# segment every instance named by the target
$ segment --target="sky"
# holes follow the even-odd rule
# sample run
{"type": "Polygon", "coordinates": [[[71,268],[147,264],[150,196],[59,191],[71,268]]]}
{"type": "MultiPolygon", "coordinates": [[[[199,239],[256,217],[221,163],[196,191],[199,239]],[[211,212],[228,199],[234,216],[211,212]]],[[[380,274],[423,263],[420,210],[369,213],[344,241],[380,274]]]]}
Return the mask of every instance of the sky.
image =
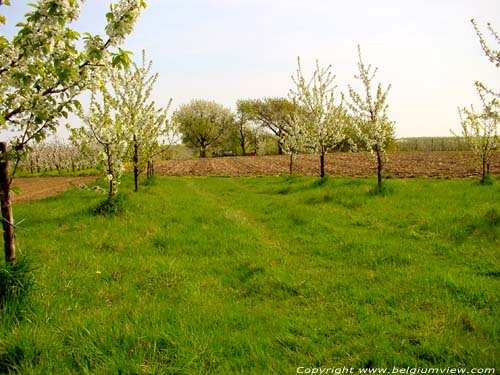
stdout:
{"type": "MultiPolygon", "coordinates": [[[[475,18],[487,37],[486,23],[490,22],[500,32],[500,0],[352,0],[348,1],[328,0],[147,0],[148,6],[136,24],[134,33],[129,36],[122,48],[132,51],[139,62],[143,48],[153,63],[153,71],[160,73],[153,96],[158,105],[165,105],[173,97],[172,109],[193,99],[213,100],[234,110],[237,99],[272,97],[286,97],[293,86],[291,76],[295,74],[299,55],[306,76],[311,76],[317,58],[321,66],[331,65],[336,76],[337,91],[347,94],[349,86],[361,91],[360,82],[353,77],[357,71],[357,44],[361,46],[364,61],[378,68],[375,83],[381,82],[384,87],[391,84],[388,100],[390,118],[395,120],[396,137],[427,136],[452,136],[450,130],[461,131],[457,107],[478,103],[474,82],[478,79],[493,88],[500,89],[500,71],[485,56],[469,19],[475,18]]],[[[104,35],[105,15],[111,2],[107,0],[88,0],[83,4],[80,19],[73,26],[77,31],[104,35]]],[[[0,26],[1,34],[12,37],[15,25],[29,9],[25,0],[14,0],[12,7],[1,7],[8,18],[8,26],[0,26]]]]}

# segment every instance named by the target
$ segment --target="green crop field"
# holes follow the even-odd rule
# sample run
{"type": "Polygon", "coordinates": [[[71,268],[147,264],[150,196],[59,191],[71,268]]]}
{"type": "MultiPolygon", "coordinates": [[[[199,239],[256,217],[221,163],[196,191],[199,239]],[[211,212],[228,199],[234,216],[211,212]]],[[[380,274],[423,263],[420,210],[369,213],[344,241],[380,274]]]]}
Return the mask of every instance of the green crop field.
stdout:
{"type": "Polygon", "coordinates": [[[371,195],[374,179],[319,179],[306,177],[188,178],[159,177],[136,193],[129,192],[132,182],[126,175],[120,190],[126,194],[126,212],[112,217],[93,216],[92,210],[104,196],[91,191],[71,190],[57,197],[16,206],[18,256],[28,256],[34,270],[35,283],[31,310],[24,313],[21,321],[12,325],[5,311],[0,322],[0,373],[41,374],[293,374],[320,368],[346,367],[353,368],[433,367],[500,368],[500,191],[498,182],[483,187],[473,180],[420,179],[387,181],[389,194],[371,195]]]}

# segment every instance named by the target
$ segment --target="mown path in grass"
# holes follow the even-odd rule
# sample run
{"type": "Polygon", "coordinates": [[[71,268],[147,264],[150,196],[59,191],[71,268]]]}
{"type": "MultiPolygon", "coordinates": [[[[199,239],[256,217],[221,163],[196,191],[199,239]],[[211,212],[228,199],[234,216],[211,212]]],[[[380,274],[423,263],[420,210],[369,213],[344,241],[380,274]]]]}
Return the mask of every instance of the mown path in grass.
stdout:
{"type": "MultiPolygon", "coordinates": [[[[291,374],[299,367],[490,367],[499,367],[500,344],[500,206],[498,185],[482,186],[471,180],[388,180],[391,192],[385,196],[369,194],[375,182],[370,179],[327,179],[323,181],[310,177],[192,178],[160,177],[136,194],[127,193],[127,212],[115,217],[93,217],[91,210],[103,197],[92,192],[74,190],[46,200],[17,205],[15,216],[25,220],[17,235],[21,253],[30,255],[36,265],[35,311],[13,328],[0,327],[0,370],[27,373],[291,374]]],[[[131,188],[131,177],[126,175],[121,191],[131,188]]]]}

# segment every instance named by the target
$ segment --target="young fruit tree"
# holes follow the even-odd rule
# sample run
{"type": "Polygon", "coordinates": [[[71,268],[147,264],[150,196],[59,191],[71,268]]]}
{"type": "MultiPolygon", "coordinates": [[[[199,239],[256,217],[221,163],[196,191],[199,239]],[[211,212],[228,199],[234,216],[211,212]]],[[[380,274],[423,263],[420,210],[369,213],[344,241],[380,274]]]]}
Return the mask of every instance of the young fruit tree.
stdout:
{"type": "MultiPolygon", "coordinates": [[[[79,107],[77,96],[89,87],[100,73],[100,66],[109,63],[114,66],[127,64],[128,60],[127,53],[119,48],[114,52],[109,49],[122,44],[126,36],[132,32],[134,24],[146,4],[144,0],[122,0],[112,5],[106,16],[107,24],[105,28],[106,38],[86,33],[82,39],[79,33],[67,26],[78,18],[80,10],[80,0],[40,0],[32,5],[32,10],[26,14],[24,22],[19,23],[17,35],[10,39],[0,35],[0,126],[14,133],[10,148],[4,142],[1,148],[0,199],[2,210],[2,222],[4,234],[5,260],[9,264],[15,264],[14,229],[15,225],[12,215],[10,196],[11,177],[8,172],[9,160],[19,160],[31,144],[39,142],[56,129],[58,120],[79,107]]],[[[0,8],[10,4],[6,1],[0,1],[0,8]]],[[[0,22],[5,23],[5,17],[0,15],[0,22]]]]}
{"type": "Polygon", "coordinates": [[[299,113],[301,114],[299,122],[304,126],[305,132],[298,132],[306,139],[300,140],[302,144],[306,145],[316,153],[320,155],[320,178],[325,177],[325,155],[330,151],[336,148],[345,138],[346,122],[342,103],[336,105],[335,93],[336,85],[334,84],[335,76],[330,65],[325,68],[321,68],[316,60],[316,69],[311,78],[306,80],[302,71],[300,58],[297,58],[298,65],[296,76],[291,76],[295,86],[295,90],[290,90],[290,97],[301,109],[299,113]]]}
{"type": "Polygon", "coordinates": [[[78,113],[86,126],[72,130],[71,139],[75,144],[79,144],[84,149],[94,145],[98,145],[100,149],[97,159],[98,166],[103,170],[109,183],[108,198],[109,204],[113,205],[116,197],[118,187],[123,169],[123,163],[127,156],[129,148],[130,136],[128,125],[127,117],[121,113],[116,111],[117,103],[116,97],[106,86],[105,81],[99,88],[93,89],[90,101],[89,108],[87,114],[82,110],[78,113]]]}
{"type": "Polygon", "coordinates": [[[498,100],[494,99],[487,104],[485,96],[478,87],[478,91],[482,101],[483,107],[482,113],[476,113],[472,105],[469,109],[464,107],[458,109],[462,128],[461,135],[469,145],[475,157],[481,164],[482,175],[481,179],[481,183],[485,183],[489,180],[490,166],[491,158],[494,152],[500,148],[500,140],[498,132],[498,125],[500,122],[499,108],[500,109],[498,100]]]}
{"type": "Polygon", "coordinates": [[[145,51],[142,55],[142,67],[134,63],[122,71],[116,70],[112,71],[110,77],[114,100],[109,103],[121,118],[117,123],[126,124],[126,133],[130,135],[128,141],[133,168],[135,192],[138,192],[138,176],[145,169],[147,165],[151,165],[153,157],[161,151],[161,147],[173,131],[172,124],[167,117],[167,113],[171,104],[171,98],[165,108],[157,108],[155,103],[151,98],[152,91],[158,78],[158,74],[151,75],[152,60],[146,63],[145,51]]]}
{"type": "Polygon", "coordinates": [[[309,143],[309,137],[308,132],[302,111],[303,109],[297,105],[294,101],[290,101],[293,105],[288,112],[288,120],[284,123],[281,146],[284,153],[289,154],[289,172],[292,176],[294,172],[294,165],[297,154],[306,150],[309,143]]]}
{"type": "Polygon", "coordinates": [[[378,84],[376,93],[374,98],[372,91],[372,82],[377,72],[377,67],[372,71],[371,65],[366,66],[363,62],[360,46],[358,44],[358,54],[359,60],[358,65],[359,75],[354,77],[362,82],[363,89],[363,93],[359,95],[349,84],[349,91],[351,102],[347,104],[352,113],[352,119],[354,127],[363,146],[368,150],[376,157],[377,165],[377,185],[378,189],[383,189],[383,169],[387,156],[387,152],[394,142],[394,122],[390,121],[387,112],[387,97],[391,84],[383,91],[381,83],[378,84]]]}
{"type": "Polygon", "coordinates": [[[207,154],[207,149],[216,143],[219,139],[231,126],[234,120],[231,111],[223,106],[212,101],[197,99],[187,104],[181,105],[174,114],[174,119],[182,136],[183,142],[189,146],[198,148],[200,153],[200,158],[205,158],[207,154]]]}

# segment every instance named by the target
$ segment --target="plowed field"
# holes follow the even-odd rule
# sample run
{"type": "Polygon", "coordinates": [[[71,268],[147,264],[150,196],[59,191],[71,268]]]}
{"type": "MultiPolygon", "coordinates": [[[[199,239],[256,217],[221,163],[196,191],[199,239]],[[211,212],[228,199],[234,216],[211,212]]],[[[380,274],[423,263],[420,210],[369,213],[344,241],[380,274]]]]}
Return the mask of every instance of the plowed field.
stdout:
{"type": "MultiPolygon", "coordinates": [[[[259,175],[280,175],[289,173],[289,156],[248,156],[199,159],[171,160],[158,163],[155,167],[156,174],[174,176],[236,176],[259,175]]],[[[430,177],[443,177],[458,178],[475,177],[480,175],[480,169],[470,153],[456,152],[398,152],[391,155],[386,166],[385,174],[399,178],[430,177]]],[[[56,195],[78,184],[93,181],[97,177],[55,177],[19,178],[14,180],[13,185],[21,189],[19,194],[13,193],[13,201],[18,202],[36,200],[56,195]]],[[[326,171],[328,175],[339,176],[364,177],[376,175],[376,163],[369,153],[337,153],[327,155],[326,162],[326,171]]],[[[307,155],[299,155],[295,162],[295,173],[302,175],[319,175],[319,162],[317,156],[307,155]]],[[[500,154],[497,153],[492,160],[491,169],[492,174],[500,175],[500,154]]]]}
{"type": "MultiPolygon", "coordinates": [[[[212,175],[227,176],[262,175],[277,175],[289,173],[289,156],[247,156],[245,157],[233,157],[198,159],[176,160],[165,161],[157,164],[155,170],[156,174],[175,176],[208,176],[212,175]]],[[[463,178],[476,176],[480,175],[480,169],[470,153],[464,152],[398,152],[391,154],[385,169],[385,175],[401,178],[426,177],[440,177],[463,178]]],[[[357,177],[376,176],[376,162],[369,153],[336,153],[327,155],[326,162],[326,171],[327,175],[357,177]]],[[[295,173],[303,175],[319,175],[319,157],[311,155],[298,155],[295,162],[295,173]]],[[[491,173],[496,175],[500,174],[500,154],[497,153],[492,160],[491,173]]]]}
{"type": "Polygon", "coordinates": [[[12,186],[19,188],[19,193],[17,194],[13,192],[12,197],[13,202],[31,201],[57,195],[81,183],[87,183],[96,179],[96,177],[90,176],[85,177],[41,177],[19,178],[13,181],[12,186]]]}

